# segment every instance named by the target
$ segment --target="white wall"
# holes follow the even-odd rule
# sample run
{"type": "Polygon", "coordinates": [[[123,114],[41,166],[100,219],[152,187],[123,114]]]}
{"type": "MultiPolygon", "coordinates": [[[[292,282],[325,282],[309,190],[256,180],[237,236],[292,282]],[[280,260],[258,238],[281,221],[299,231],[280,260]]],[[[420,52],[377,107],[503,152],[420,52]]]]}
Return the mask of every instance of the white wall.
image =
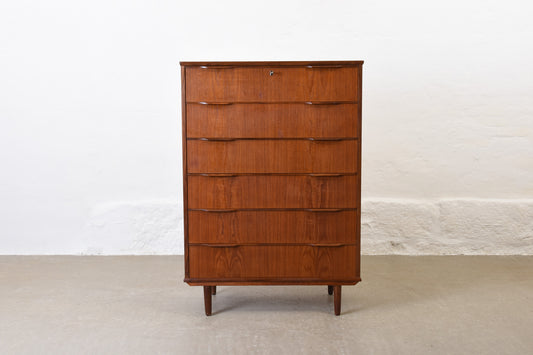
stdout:
{"type": "Polygon", "coordinates": [[[165,254],[182,252],[180,92],[179,60],[364,60],[363,145],[363,253],[490,254],[533,254],[533,45],[533,7],[529,1],[291,1],[124,1],[21,0],[0,2],[0,254],[165,254]]]}

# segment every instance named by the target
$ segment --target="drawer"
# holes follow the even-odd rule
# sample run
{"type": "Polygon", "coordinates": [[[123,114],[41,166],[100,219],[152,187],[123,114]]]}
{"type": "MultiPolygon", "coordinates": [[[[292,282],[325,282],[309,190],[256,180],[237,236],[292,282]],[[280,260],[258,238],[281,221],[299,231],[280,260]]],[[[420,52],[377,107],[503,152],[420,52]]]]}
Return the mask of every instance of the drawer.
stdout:
{"type": "Polygon", "coordinates": [[[304,139],[294,140],[277,139],[259,140],[234,140],[230,141],[208,140],[187,140],[187,165],[189,173],[355,173],[357,169],[357,156],[358,141],[354,139],[336,141],[315,139],[311,140],[304,139]]]}
{"type": "Polygon", "coordinates": [[[356,228],[358,221],[358,214],[355,209],[349,210],[328,209],[310,210],[215,210],[189,210],[188,215],[188,227],[189,243],[236,243],[240,244],[247,243],[356,243],[356,228]]]}
{"type": "Polygon", "coordinates": [[[356,208],[358,199],[358,175],[346,175],[332,176],[326,176],[320,175],[316,176],[306,175],[254,175],[210,176],[188,175],[188,209],[216,209],[259,208],[356,208]]]}
{"type": "Polygon", "coordinates": [[[211,246],[189,245],[190,277],[200,279],[237,279],[246,278],[250,279],[291,278],[325,279],[330,280],[353,280],[359,278],[359,249],[356,245],[334,246],[241,246],[237,245],[231,246],[211,246]]]}
{"type": "Polygon", "coordinates": [[[296,103],[274,104],[196,104],[192,103],[187,105],[187,134],[189,138],[215,137],[228,138],[295,138],[318,137],[359,137],[359,103],[314,104],[296,103]]]}
{"type": "Polygon", "coordinates": [[[359,78],[359,67],[272,67],[190,67],[186,69],[186,102],[260,102],[313,101],[357,101],[359,96],[358,90],[359,78]]]}

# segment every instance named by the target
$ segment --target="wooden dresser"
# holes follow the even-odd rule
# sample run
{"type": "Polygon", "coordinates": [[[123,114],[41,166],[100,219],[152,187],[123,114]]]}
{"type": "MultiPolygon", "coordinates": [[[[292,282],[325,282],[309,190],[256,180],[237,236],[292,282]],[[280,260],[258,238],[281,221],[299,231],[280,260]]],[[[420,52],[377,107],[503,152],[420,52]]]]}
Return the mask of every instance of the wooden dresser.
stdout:
{"type": "Polygon", "coordinates": [[[334,294],[335,315],[340,315],[341,285],[353,285],[360,281],[360,209],[362,61],[336,61],[332,62],[181,62],[185,233],[185,283],[204,287],[205,313],[210,316],[212,295],[216,294],[216,285],[327,285],[329,295],[334,294]]]}

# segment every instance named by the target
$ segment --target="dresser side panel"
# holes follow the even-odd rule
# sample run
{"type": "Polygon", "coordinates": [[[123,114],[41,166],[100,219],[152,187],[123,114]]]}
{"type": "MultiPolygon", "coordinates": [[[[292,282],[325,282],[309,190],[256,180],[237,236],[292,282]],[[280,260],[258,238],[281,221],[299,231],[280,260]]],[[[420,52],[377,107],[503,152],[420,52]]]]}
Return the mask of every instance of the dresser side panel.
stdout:
{"type": "Polygon", "coordinates": [[[357,204],[357,212],[356,235],[357,247],[358,251],[357,253],[358,257],[357,264],[357,275],[360,279],[361,247],[361,197],[362,175],[361,171],[362,167],[362,99],[362,93],[363,63],[360,63],[359,67],[358,84],[358,103],[359,101],[358,110],[359,112],[358,117],[359,137],[358,142],[359,146],[357,150],[357,168],[359,173],[357,177],[358,181],[357,192],[358,199],[357,204]]]}
{"type": "Polygon", "coordinates": [[[184,260],[185,264],[184,268],[185,272],[185,278],[189,278],[189,261],[188,238],[188,189],[187,166],[187,117],[186,94],[186,66],[181,66],[181,89],[182,123],[182,152],[183,180],[183,206],[184,240],[184,260]]]}

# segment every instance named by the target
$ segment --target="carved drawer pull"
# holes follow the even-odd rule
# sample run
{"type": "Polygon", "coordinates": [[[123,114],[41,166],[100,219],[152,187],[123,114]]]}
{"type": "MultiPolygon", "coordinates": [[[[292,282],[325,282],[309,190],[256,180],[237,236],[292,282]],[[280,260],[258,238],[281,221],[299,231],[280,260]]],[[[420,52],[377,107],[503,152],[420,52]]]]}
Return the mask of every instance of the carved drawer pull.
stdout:
{"type": "Polygon", "coordinates": [[[343,138],[315,138],[309,137],[311,138],[307,138],[307,140],[315,142],[332,142],[341,141],[345,139],[343,138]]]}
{"type": "Polygon", "coordinates": [[[202,102],[198,102],[198,104],[205,105],[231,105],[234,103],[230,102],[208,102],[200,101],[202,102]]]}
{"type": "Polygon", "coordinates": [[[342,209],[333,209],[329,208],[331,209],[304,209],[305,211],[310,212],[340,212],[344,210],[342,209]]]}
{"type": "Polygon", "coordinates": [[[199,67],[202,69],[233,69],[236,67],[232,66],[218,66],[214,65],[208,66],[203,65],[199,67]]]}
{"type": "Polygon", "coordinates": [[[307,65],[306,68],[313,69],[328,69],[337,68],[341,68],[344,66],[342,65],[321,65],[315,66],[311,65],[307,65]]]}
{"type": "Polygon", "coordinates": [[[346,246],[346,244],[338,243],[340,244],[310,244],[311,246],[316,247],[339,247],[346,246]]]}
{"type": "Polygon", "coordinates": [[[234,174],[216,173],[211,174],[209,173],[208,173],[201,173],[200,176],[207,177],[235,177],[238,175],[234,174]]]}
{"type": "Polygon", "coordinates": [[[238,247],[241,245],[237,244],[199,244],[200,246],[216,248],[233,248],[238,247]]]}
{"type": "Polygon", "coordinates": [[[236,212],[239,210],[233,209],[197,209],[200,211],[205,212],[222,213],[229,213],[236,212]]]}
{"type": "Polygon", "coordinates": [[[304,103],[307,105],[339,105],[343,103],[341,102],[333,102],[321,101],[323,102],[315,101],[308,101],[304,103]]]}
{"type": "Polygon", "coordinates": [[[207,138],[203,137],[205,138],[199,138],[199,140],[204,141],[211,141],[218,142],[216,141],[223,142],[235,141],[235,139],[233,138],[207,138]]]}
{"type": "Polygon", "coordinates": [[[309,174],[309,176],[314,177],[340,177],[344,175],[342,174],[309,174]]]}

